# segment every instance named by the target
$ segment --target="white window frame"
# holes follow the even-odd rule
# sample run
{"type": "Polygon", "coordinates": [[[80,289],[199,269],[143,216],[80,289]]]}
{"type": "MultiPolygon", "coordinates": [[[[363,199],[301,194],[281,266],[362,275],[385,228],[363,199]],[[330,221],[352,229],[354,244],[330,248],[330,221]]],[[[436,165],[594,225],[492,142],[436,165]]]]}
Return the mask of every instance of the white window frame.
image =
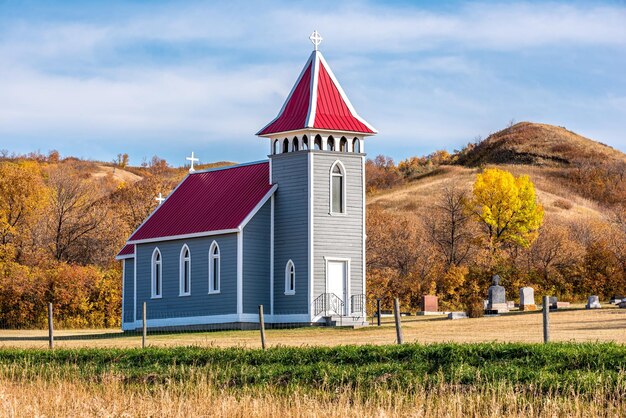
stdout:
{"type": "Polygon", "coordinates": [[[347,215],[347,204],[346,200],[347,178],[345,167],[340,160],[336,160],[331,166],[329,173],[329,214],[336,216],[343,216],[347,215]],[[340,176],[343,178],[342,183],[342,205],[341,212],[333,212],[333,177],[340,176]],[[341,170],[341,175],[332,173],[336,166],[339,166],[340,172],[341,170]]]}
{"type": "Polygon", "coordinates": [[[208,294],[219,294],[221,285],[221,251],[217,242],[218,241],[213,241],[210,247],[209,252],[209,256],[208,260],[209,264],[208,268],[209,274],[208,290],[208,294]],[[214,282],[214,274],[215,276],[213,260],[217,259],[218,269],[217,280],[215,281],[217,284],[217,288],[213,289],[212,286],[214,282]],[[214,249],[217,249],[217,255],[214,254],[214,249]]]}
{"type": "Polygon", "coordinates": [[[158,247],[155,247],[152,254],[151,261],[151,298],[154,299],[162,298],[163,288],[163,281],[162,268],[163,258],[161,253],[158,247]],[[159,285],[159,293],[156,292],[157,288],[156,283],[156,275],[157,269],[160,282],[159,285]],[[157,253],[159,256],[159,261],[156,260],[157,253]]]}
{"type": "Polygon", "coordinates": [[[285,269],[285,290],[284,295],[295,295],[296,290],[296,274],[295,265],[291,259],[287,263],[285,269]],[[293,289],[291,286],[291,274],[293,270],[293,289]]]}
{"type": "Polygon", "coordinates": [[[191,252],[187,244],[184,244],[180,251],[179,260],[179,296],[190,296],[191,294],[192,271],[191,268],[191,252]],[[188,291],[186,293],[184,290],[184,282],[186,278],[185,275],[185,270],[184,266],[186,261],[190,262],[189,263],[188,275],[189,275],[188,291]],[[188,257],[184,257],[185,251],[187,251],[188,257]]]}

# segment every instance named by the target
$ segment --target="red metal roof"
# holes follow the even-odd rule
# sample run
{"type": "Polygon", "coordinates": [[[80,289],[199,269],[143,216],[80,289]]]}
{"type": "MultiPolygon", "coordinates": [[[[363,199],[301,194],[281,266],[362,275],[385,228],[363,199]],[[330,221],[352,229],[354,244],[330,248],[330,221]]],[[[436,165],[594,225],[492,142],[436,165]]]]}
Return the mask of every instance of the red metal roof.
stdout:
{"type": "Polygon", "coordinates": [[[129,242],[143,240],[209,232],[236,229],[246,217],[268,193],[272,187],[269,181],[269,162],[261,162],[195,173],[188,175],[167,198],[129,238],[129,242]]]}
{"type": "Polygon", "coordinates": [[[132,245],[128,244],[124,246],[117,255],[116,257],[123,257],[127,256],[134,255],[134,245],[132,245]]]}
{"type": "Polygon", "coordinates": [[[357,114],[322,55],[319,51],[314,51],[311,55],[277,117],[269,124],[256,134],[259,135],[270,135],[274,133],[285,132],[310,128],[370,134],[375,134],[376,130],[365,121],[357,114]]]}

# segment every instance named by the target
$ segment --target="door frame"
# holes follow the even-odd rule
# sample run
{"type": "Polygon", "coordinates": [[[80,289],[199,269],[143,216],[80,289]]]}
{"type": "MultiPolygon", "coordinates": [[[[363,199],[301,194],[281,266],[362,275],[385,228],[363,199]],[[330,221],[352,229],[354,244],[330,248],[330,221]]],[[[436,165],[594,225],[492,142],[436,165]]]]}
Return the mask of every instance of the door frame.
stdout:
{"type": "Polygon", "coordinates": [[[325,293],[328,293],[329,285],[329,271],[328,266],[329,262],[346,262],[346,273],[344,285],[344,296],[345,300],[343,300],[344,304],[344,316],[350,315],[351,310],[350,301],[351,291],[350,286],[351,258],[339,257],[330,257],[324,256],[325,264],[325,293]]]}

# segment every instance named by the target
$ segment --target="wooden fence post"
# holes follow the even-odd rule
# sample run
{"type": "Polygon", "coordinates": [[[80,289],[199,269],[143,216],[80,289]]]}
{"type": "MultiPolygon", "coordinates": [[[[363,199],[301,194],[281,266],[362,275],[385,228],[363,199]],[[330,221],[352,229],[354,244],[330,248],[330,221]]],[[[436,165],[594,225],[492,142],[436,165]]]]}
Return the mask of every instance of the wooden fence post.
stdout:
{"type": "Polygon", "coordinates": [[[397,339],[397,343],[399,344],[403,344],[403,337],[401,323],[401,318],[400,311],[399,302],[398,298],[394,298],[394,312],[396,329],[397,339]]]}
{"type": "Polygon", "coordinates": [[[381,327],[381,300],[379,297],[377,300],[377,326],[381,327]]]}
{"type": "Polygon", "coordinates": [[[544,343],[548,343],[550,338],[549,337],[549,308],[550,310],[549,301],[549,296],[543,296],[543,333],[544,343]]]}
{"type": "Polygon", "coordinates": [[[264,318],[263,309],[263,305],[259,305],[258,310],[259,308],[259,320],[260,330],[262,349],[265,350],[266,348],[265,329],[264,318]]]}
{"type": "Polygon", "coordinates": [[[49,341],[49,348],[52,349],[54,348],[54,341],[53,320],[53,305],[50,301],[50,303],[48,303],[48,319],[49,341]]]}
{"type": "Polygon", "coordinates": [[[142,323],[143,327],[142,332],[142,348],[146,348],[147,328],[146,307],[146,303],[144,300],[143,304],[142,315],[142,323]]]}

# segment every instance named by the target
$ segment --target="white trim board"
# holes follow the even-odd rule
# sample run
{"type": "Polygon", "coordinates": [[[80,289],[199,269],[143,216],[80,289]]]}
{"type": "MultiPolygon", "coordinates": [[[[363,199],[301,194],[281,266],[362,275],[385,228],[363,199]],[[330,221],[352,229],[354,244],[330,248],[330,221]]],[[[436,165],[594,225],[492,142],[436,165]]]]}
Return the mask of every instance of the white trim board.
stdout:
{"type": "Polygon", "coordinates": [[[117,256],[114,258],[118,261],[134,258],[135,258],[135,254],[128,254],[130,255],[117,256]]]}
{"type": "Polygon", "coordinates": [[[237,235],[237,314],[243,314],[243,231],[240,231],[237,235]]]}
{"type": "Polygon", "coordinates": [[[308,159],[308,200],[309,198],[308,207],[309,239],[309,251],[308,264],[309,276],[308,285],[309,289],[308,312],[311,320],[313,316],[314,280],[314,183],[313,185],[314,177],[314,154],[309,152],[308,159]]]}
{"type": "MultiPolygon", "coordinates": [[[[198,325],[223,324],[236,323],[259,323],[259,318],[258,314],[245,314],[228,314],[169,318],[147,319],[147,327],[154,327],[185,326],[198,325]]],[[[277,315],[266,315],[264,319],[266,323],[310,323],[311,321],[308,314],[287,314],[283,315],[279,314],[277,315]]],[[[142,320],[136,320],[133,322],[122,323],[122,329],[127,330],[140,329],[142,326],[142,320]]]]}
{"type": "MultiPolygon", "coordinates": [[[[257,136],[282,116],[286,107],[295,91],[308,67],[310,66],[311,60],[315,58],[315,51],[314,51],[307,60],[296,81],[293,85],[291,90],[280,110],[276,117],[268,123],[261,129],[256,133],[257,136]]],[[[311,78],[313,75],[311,73],[311,78]]]]}
{"type": "Polygon", "coordinates": [[[238,227],[233,229],[228,229],[212,231],[186,234],[155,238],[133,241],[127,242],[130,244],[139,244],[156,242],[169,241],[183,239],[195,238],[218,235],[222,235],[239,232],[240,230],[238,227]]]}
{"type": "Polygon", "coordinates": [[[250,212],[244,219],[238,227],[239,230],[243,230],[243,229],[270,198],[274,194],[278,187],[278,184],[274,184],[266,194],[250,212]]]}
{"type": "Polygon", "coordinates": [[[370,129],[375,135],[378,131],[361,117],[358,114],[351,103],[343,89],[339,83],[332,70],[320,52],[319,55],[319,60],[321,61],[330,77],[349,109],[353,117],[354,117],[370,129]]]}
{"type": "Polygon", "coordinates": [[[274,195],[272,195],[270,200],[271,204],[270,234],[270,315],[273,315],[274,311],[274,256],[274,215],[275,211],[274,208],[274,195]]]}

